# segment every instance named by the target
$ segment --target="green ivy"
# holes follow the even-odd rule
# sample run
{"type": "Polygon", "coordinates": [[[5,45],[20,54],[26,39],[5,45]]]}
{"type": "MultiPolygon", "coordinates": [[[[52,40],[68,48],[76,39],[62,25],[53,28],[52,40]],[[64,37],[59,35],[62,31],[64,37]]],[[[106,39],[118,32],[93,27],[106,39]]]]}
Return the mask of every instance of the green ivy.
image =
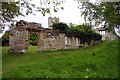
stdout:
{"type": "Polygon", "coordinates": [[[54,30],[58,30],[60,32],[65,33],[67,37],[74,37],[72,36],[79,38],[80,38],[81,42],[82,43],[86,43],[84,42],[91,43],[92,40],[97,41],[101,40],[102,38],[102,36],[94,31],[93,29],[92,31],[92,26],[88,24],[84,24],[70,27],[66,24],[64,23],[54,23],[52,27],[53,27],[54,30]]]}

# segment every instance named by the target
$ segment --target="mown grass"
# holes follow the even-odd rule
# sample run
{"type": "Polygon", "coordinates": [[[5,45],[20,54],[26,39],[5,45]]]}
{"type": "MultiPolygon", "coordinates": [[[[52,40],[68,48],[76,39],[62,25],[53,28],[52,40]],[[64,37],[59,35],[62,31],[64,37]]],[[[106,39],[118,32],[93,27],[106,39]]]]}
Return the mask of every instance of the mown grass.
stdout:
{"type": "Polygon", "coordinates": [[[118,78],[118,42],[120,42],[120,40],[116,40],[108,42],[106,41],[94,46],[89,48],[85,48],[70,50],[53,51],[37,52],[36,49],[37,51],[36,47],[30,47],[29,50],[28,54],[9,54],[7,53],[9,48],[7,47],[3,47],[2,60],[2,67],[3,72],[2,77],[5,78],[118,78]],[[92,54],[96,53],[95,54],[95,55],[92,54]]]}

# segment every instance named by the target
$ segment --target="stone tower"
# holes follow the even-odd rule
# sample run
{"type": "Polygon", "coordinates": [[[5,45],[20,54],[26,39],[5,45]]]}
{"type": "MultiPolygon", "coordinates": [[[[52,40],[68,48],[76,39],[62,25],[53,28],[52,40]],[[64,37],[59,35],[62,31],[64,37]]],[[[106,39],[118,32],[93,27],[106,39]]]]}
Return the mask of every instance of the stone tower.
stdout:
{"type": "Polygon", "coordinates": [[[59,18],[55,17],[54,18],[50,17],[48,19],[48,27],[52,29],[53,22],[54,23],[59,23],[59,18]]]}

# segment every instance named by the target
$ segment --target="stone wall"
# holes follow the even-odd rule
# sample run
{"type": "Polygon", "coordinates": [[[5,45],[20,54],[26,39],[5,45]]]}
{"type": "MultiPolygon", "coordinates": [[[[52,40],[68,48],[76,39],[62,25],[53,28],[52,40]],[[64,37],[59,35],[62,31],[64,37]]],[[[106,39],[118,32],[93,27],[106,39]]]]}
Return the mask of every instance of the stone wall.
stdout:
{"type": "Polygon", "coordinates": [[[10,52],[15,53],[27,53],[29,45],[29,38],[31,33],[33,33],[37,34],[38,38],[37,43],[38,51],[56,50],[67,49],[72,49],[79,48],[80,44],[80,39],[76,38],[77,37],[73,37],[71,38],[67,37],[65,33],[61,33],[58,31],[53,30],[48,28],[45,28],[41,27],[41,24],[35,23],[32,22],[32,23],[21,20],[21,21],[16,24],[16,28],[15,28],[10,31],[9,42],[10,48],[11,46],[10,52]],[[66,43],[66,38],[69,38],[70,43],[68,46],[66,43]]]}
{"type": "Polygon", "coordinates": [[[108,30],[104,27],[99,27],[101,28],[97,28],[94,30],[102,36],[102,40],[114,40],[118,38],[118,36],[117,35],[112,33],[113,32],[108,32],[108,30]]]}
{"type": "Polygon", "coordinates": [[[11,51],[16,53],[17,52],[27,52],[27,51],[29,44],[28,39],[29,41],[28,36],[28,31],[24,30],[25,29],[19,30],[16,28],[12,30],[11,30],[9,38],[9,46],[11,47],[11,51]]]}
{"type": "Polygon", "coordinates": [[[40,32],[40,24],[39,27],[37,23],[37,25],[34,23],[29,23],[25,21],[22,20],[16,24],[16,28],[12,29],[11,29],[9,37],[9,40],[10,52],[15,53],[22,53],[20,52],[25,53],[27,53],[29,45],[29,38],[30,32],[32,32],[33,30],[33,33],[35,29],[35,33],[39,34],[38,33],[38,29],[40,32]]]}
{"type": "Polygon", "coordinates": [[[65,49],[65,34],[60,34],[62,33],[59,34],[55,33],[55,32],[53,33],[58,35],[52,35],[51,33],[41,32],[41,34],[39,36],[40,38],[38,42],[39,42],[38,46],[39,44],[38,49],[40,51],[53,50],[65,49]],[[49,36],[45,36],[48,35],[49,34],[49,36]]]}
{"type": "Polygon", "coordinates": [[[106,31],[106,35],[104,36],[105,38],[105,40],[113,40],[118,39],[118,36],[114,34],[111,32],[106,31]]]}

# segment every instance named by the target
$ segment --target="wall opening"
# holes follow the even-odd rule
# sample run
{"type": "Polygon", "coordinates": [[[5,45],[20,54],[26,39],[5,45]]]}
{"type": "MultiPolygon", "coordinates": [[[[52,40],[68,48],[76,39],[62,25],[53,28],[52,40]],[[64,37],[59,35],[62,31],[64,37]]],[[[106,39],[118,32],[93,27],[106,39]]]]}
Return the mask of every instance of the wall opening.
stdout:
{"type": "Polygon", "coordinates": [[[29,46],[28,51],[31,52],[37,52],[38,41],[38,37],[36,33],[30,33],[29,38],[29,46]]]}

